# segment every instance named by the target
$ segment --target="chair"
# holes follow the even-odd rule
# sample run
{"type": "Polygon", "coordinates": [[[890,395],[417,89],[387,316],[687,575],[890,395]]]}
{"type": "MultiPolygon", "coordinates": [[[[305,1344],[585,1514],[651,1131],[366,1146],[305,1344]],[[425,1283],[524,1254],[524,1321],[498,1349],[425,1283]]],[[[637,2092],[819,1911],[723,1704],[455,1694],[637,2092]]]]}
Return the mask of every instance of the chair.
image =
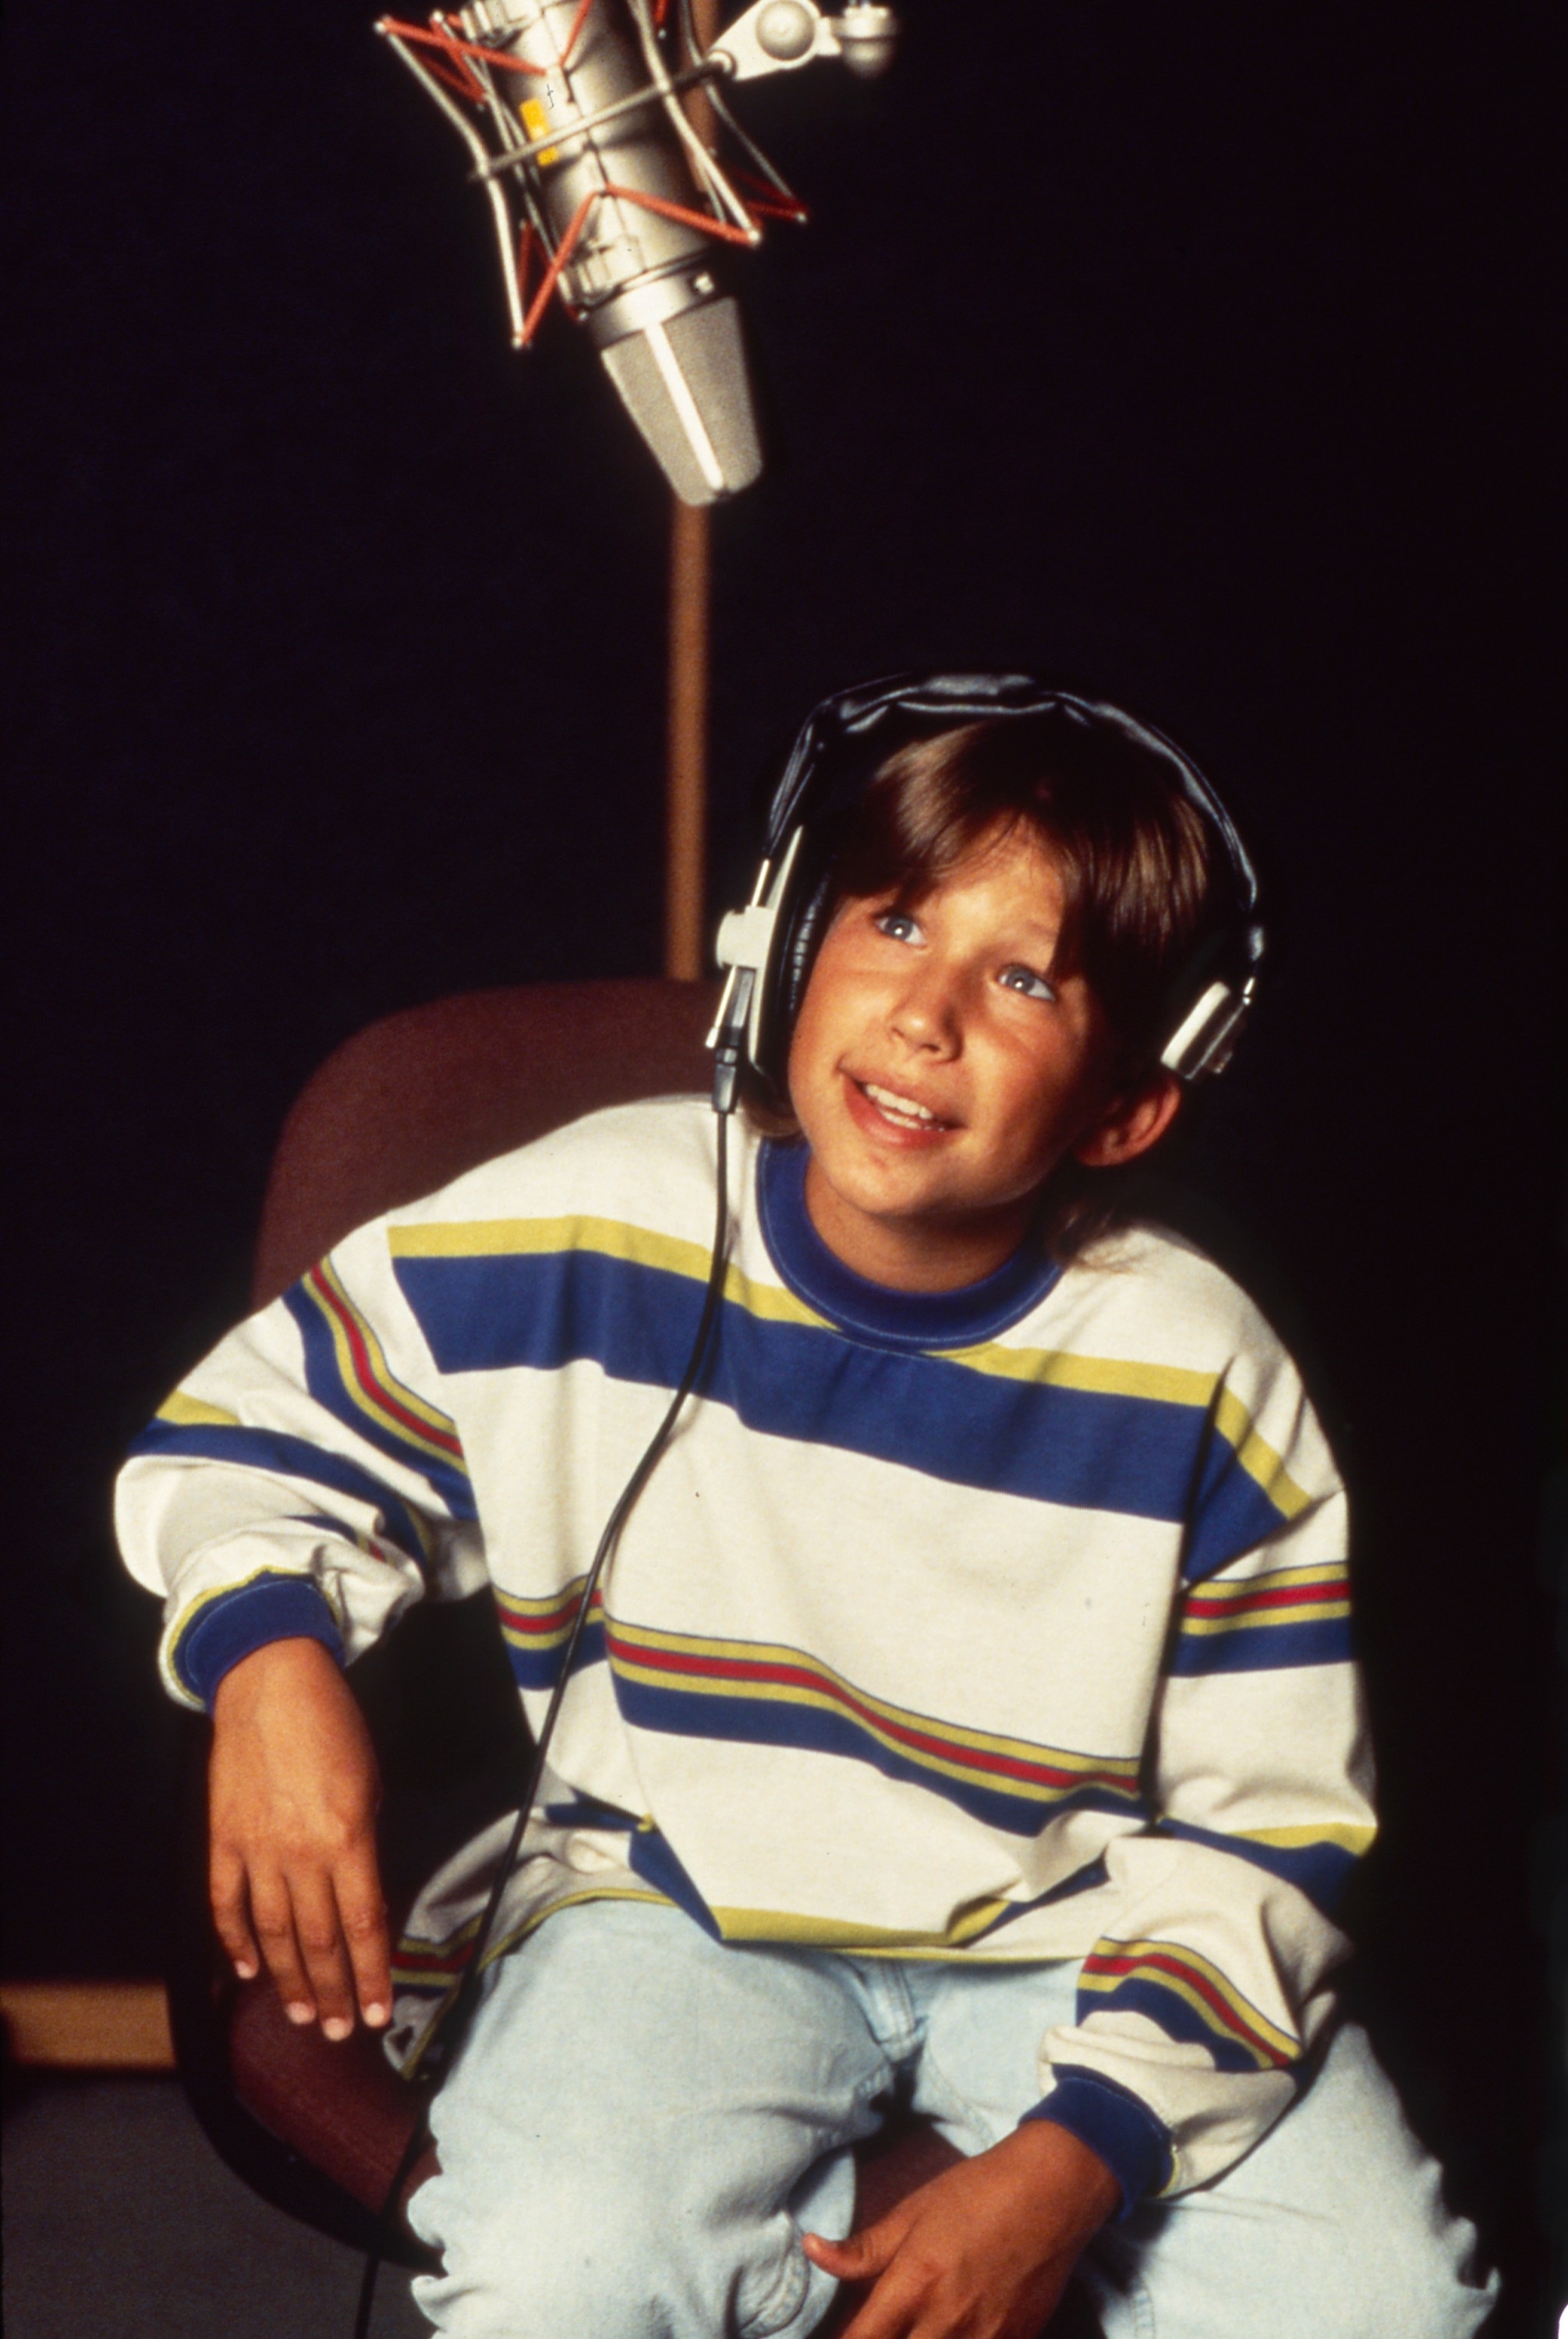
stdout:
{"type": "MultiPolygon", "coordinates": [[[[289,1115],[272,1166],[255,1256],[252,1302],[265,1304],[354,1227],[598,1106],[706,1087],[709,1062],[702,1044],[714,1001],[707,986],[657,979],[541,985],[460,995],[390,1017],[347,1041],[313,1076],[289,1115]]],[[[393,2073],[376,2039],[360,2031],[340,2046],[287,2024],[270,1982],[238,1983],[215,1942],[206,1902],[206,1763],[211,1725],[191,1716],[182,1772],[171,2008],[178,2068],[195,2113],[222,2157],[265,2199],[361,2250],[422,2106],[419,2090],[393,2073]]],[[[488,1594],[445,1608],[418,1608],[348,1675],[367,1712],[383,1772],[381,1862],[394,1922],[403,1916],[424,1876],[488,1820],[513,1804],[527,1738],[488,1594]]],[[[875,2139],[860,2156],[857,2216],[869,2223],[957,2156],[932,2128],[912,2123],[875,2139]]],[[[405,2226],[387,2254],[408,2267],[429,2265],[430,2255],[405,2226]]],[[[1053,2318],[1053,2334],[1092,2333],[1075,2306],[1053,2318]]],[[[823,2328],[829,2334],[853,2309],[847,2296],[823,2328]]],[[[407,2189],[429,2173],[427,2155],[407,2189]]]]}

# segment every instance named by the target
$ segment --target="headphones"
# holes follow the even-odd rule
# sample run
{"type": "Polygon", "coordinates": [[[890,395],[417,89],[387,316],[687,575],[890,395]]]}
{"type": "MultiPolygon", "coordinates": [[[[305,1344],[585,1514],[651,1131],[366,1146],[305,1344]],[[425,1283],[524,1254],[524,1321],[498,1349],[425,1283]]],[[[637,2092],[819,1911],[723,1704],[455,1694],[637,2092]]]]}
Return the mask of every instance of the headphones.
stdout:
{"type": "Polygon", "coordinates": [[[1069,748],[1092,738],[1129,745],[1158,763],[1222,844],[1234,883],[1235,911],[1226,928],[1208,940],[1173,987],[1171,1024],[1158,1061],[1185,1082],[1225,1069],[1254,997],[1266,937],[1257,915],[1257,872],[1227,811],[1200,771],[1169,738],[1117,707],[1046,687],[1027,676],[897,675],[841,691],[819,703],[801,729],[769,806],[763,858],[746,905],[724,916],[715,952],[726,976],[709,1046],[716,1051],[714,1105],[721,1113],[732,1110],[742,1061],[783,1093],[791,1035],[833,898],[833,870],[851,817],[887,756],[917,741],[977,720],[1028,721],[1038,726],[1047,751],[1053,740],[1069,748]]]}

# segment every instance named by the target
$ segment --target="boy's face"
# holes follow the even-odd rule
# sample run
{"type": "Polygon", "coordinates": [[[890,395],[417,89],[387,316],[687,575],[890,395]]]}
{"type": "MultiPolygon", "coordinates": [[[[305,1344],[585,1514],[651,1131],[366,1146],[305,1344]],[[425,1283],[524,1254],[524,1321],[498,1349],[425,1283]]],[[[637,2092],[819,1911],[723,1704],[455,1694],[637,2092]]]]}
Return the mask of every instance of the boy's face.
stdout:
{"type": "Polygon", "coordinates": [[[810,1150],[806,1204],[817,1230],[843,1262],[873,1279],[902,1289],[952,1289],[999,1267],[1024,1236],[1040,1183],[1069,1152],[1091,1164],[1127,1160],[1154,1142],[1173,1115],[1179,1091],[1169,1075],[1157,1075],[1128,1098],[1113,1095],[1110,1041],[1102,1013],[1080,974],[1051,974],[1063,910],[1063,888],[1049,848],[1028,829],[994,832],[916,903],[883,896],[846,900],[818,952],[792,1044],[789,1092],[810,1150]]]}

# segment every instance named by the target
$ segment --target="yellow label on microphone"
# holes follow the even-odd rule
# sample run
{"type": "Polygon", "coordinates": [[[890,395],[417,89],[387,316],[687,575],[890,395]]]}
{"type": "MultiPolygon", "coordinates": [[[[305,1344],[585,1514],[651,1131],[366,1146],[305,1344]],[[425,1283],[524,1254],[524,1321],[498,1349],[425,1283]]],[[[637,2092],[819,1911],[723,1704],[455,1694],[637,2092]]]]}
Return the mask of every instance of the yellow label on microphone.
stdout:
{"type": "MultiPolygon", "coordinates": [[[[526,97],[519,104],[518,112],[530,141],[537,141],[547,134],[551,127],[550,120],[543,104],[536,97],[526,97]]],[[[536,159],[541,166],[552,164],[559,159],[558,149],[551,148],[540,153],[536,159]]]]}

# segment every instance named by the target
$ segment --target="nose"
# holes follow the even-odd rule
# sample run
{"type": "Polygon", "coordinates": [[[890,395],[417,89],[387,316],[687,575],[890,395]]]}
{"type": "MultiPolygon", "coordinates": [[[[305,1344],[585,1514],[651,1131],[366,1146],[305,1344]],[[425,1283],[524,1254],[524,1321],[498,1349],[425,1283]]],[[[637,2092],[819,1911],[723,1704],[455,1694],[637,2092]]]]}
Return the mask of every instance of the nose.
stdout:
{"type": "Polygon", "coordinates": [[[952,973],[935,956],[913,955],[902,986],[891,1007],[889,1018],[891,1031],[912,1052],[929,1053],[944,1060],[957,1056],[962,1047],[962,1019],[960,987],[952,973]]]}

